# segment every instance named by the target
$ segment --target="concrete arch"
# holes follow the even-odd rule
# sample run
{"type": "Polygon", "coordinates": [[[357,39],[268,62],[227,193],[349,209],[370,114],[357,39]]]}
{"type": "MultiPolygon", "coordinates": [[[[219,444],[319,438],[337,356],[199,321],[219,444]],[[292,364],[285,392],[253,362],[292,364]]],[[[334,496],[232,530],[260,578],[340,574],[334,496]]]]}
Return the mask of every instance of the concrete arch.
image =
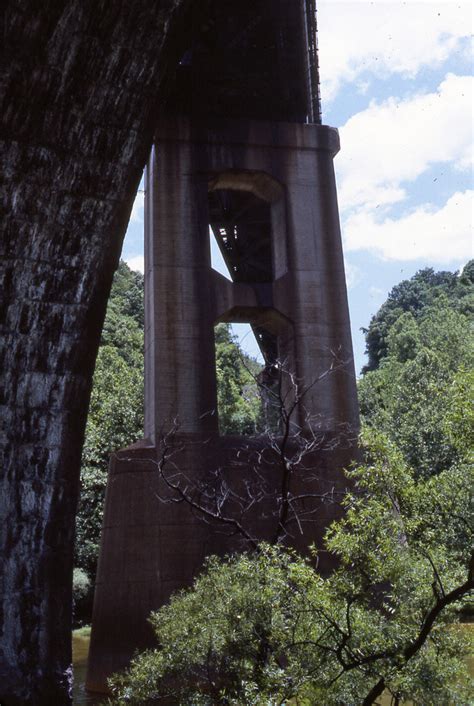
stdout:
{"type": "Polygon", "coordinates": [[[284,198],[285,191],[283,185],[276,179],[266,172],[260,170],[238,169],[229,169],[216,173],[209,177],[208,184],[208,190],[212,191],[228,189],[233,190],[250,192],[267,203],[274,203],[284,198]]]}

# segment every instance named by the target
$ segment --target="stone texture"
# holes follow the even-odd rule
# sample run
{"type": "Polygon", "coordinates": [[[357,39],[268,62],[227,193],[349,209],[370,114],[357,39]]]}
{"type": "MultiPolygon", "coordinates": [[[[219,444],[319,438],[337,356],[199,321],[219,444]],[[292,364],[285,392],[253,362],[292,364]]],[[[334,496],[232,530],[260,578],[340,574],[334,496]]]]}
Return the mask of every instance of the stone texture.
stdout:
{"type": "Polygon", "coordinates": [[[44,0],[5,1],[2,5],[2,52],[0,82],[0,208],[1,212],[0,269],[0,445],[2,476],[0,503],[0,585],[0,703],[5,704],[70,704],[71,622],[71,586],[74,522],[78,490],[80,457],[93,368],[106,304],[134,196],[152,140],[155,107],[167,65],[182,51],[176,37],[181,35],[183,0],[110,2],[102,1],[44,0]]]}

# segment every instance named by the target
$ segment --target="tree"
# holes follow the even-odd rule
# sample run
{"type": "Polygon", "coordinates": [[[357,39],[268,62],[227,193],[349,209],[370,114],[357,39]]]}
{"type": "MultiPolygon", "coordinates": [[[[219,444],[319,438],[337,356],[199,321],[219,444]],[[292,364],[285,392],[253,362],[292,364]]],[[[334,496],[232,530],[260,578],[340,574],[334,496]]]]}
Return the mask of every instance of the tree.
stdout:
{"type": "MultiPolygon", "coordinates": [[[[323,505],[337,503],[342,498],[341,456],[337,462],[340,466],[330,474],[325,471],[323,458],[338,448],[345,450],[347,460],[353,456],[358,430],[342,422],[329,432],[321,428],[319,416],[311,413],[305,406],[305,398],[309,391],[346,363],[335,358],[333,365],[306,387],[300,385],[294,374],[281,363],[274,363],[269,385],[259,377],[252,382],[260,388],[260,397],[265,398],[269,420],[261,433],[248,440],[240,439],[236,449],[219,465],[211,467],[197,477],[187,473],[183,458],[192,446],[189,441],[180,441],[178,418],[159,439],[159,460],[147,460],[157,468],[160,489],[156,495],[161,503],[185,503],[198,518],[214,526],[212,530],[237,536],[243,546],[256,548],[263,537],[274,543],[292,542],[297,538],[308,546],[307,525],[312,526],[310,537],[321,534],[321,510],[323,505]],[[277,417],[278,425],[272,424],[277,417]]],[[[198,453],[206,448],[207,442],[199,442],[193,453],[198,453]]]]}
{"type": "Polygon", "coordinates": [[[108,328],[108,323],[107,319],[111,319],[113,311],[117,311],[122,317],[126,317],[135,321],[139,329],[143,331],[144,323],[144,277],[142,273],[130,269],[126,263],[122,259],[116,272],[115,272],[111,295],[108,302],[107,316],[102,333],[102,343],[110,344],[111,340],[107,336],[108,328]]]}
{"type": "MultiPolygon", "coordinates": [[[[93,582],[96,571],[109,459],[113,452],[129,445],[143,435],[143,380],[142,371],[128,366],[112,346],[104,346],[99,349],[89,414],[86,429],[86,437],[83,452],[81,474],[81,491],[76,523],[76,539],[75,564],[86,572],[93,582]]],[[[90,609],[93,588],[91,584],[88,606],[90,609]]],[[[90,617],[87,612],[82,618],[90,617]]]]}
{"type": "MultiPolygon", "coordinates": [[[[469,703],[469,693],[462,656],[466,649],[463,635],[456,625],[460,608],[473,588],[472,521],[468,490],[472,485],[472,375],[473,349],[468,316],[442,291],[432,301],[417,312],[400,312],[387,331],[387,350],[378,369],[365,375],[361,383],[362,408],[369,423],[365,436],[366,462],[348,472],[348,490],[343,504],[346,514],[332,525],[326,535],[326,547],[339,560],[336,570],[326,579],[315,571],[316,554],[312,562],[280,548],[286,520],[298,524],[298,510],[284,520],[279,514],[272,548],[259,543],[258,539],[242,532],[247,503],[255,500],[255,489],[233,504],[242,514],[232,515],[222,498],[232,498],[232,491],[218,483],[214,494],[192,485],[173,468],[171,489],[187,502],[197,500],[195,509],[213,521],[233,521],[232,530],[241,532],[254,553],[210,562],[191,590],[180,593],[152,617],[159,647],[136,658],[127,674],[114,677],[113,684],[118,703],[139,703],[168,696],[180,703],[223,704],[283,703],[292,698],[307,703],[374,705],[384,690],[389,692],[395,705],[406,699],[439,706],[448,702],[469,703]]],[[[273,438],[285,469],[292,471],[291,444],[283,447],[273,438]]],[[[297,499],[281,490],[276,503],[279,512],[297,499]]],[[[300,453],[306,454],[304,434],[297,433],[300,453]]],[[[341,498],[336,494],[323,500],[337,503],[341,498]]],[[[287,431],[295,433],[289,414],[287,431]]],[[[165,463],[159,470],[167,478],[165,463]]]]}
{"type": "Polygon", "coordinates": [[[410,312],[403,313],[390,328],[387,337],[387,351],[378,368],[365,374],[359,383],[359,397],[362,415],[370,425],[386,433],[397,445],[416,473],[425,475],[438,472],[449,467],[458,459],[461,452],[450,436],[444,420],[457,392],[455,380],[474,367],[474,341],[469,317],[457,310],[444,294],[440,294],[432,305],[425,307],[416,317],[410,312]]]}
{"type": "Polygon", "coordinates": [[[466,315],[474,313],[474,259],[466,264],[460,275],[449,272],[435,272],[431,267],[419,271],[409,280],[403,281],[392,289],[386,301],[372,319],[368,328],[364,330],[366,338],[366,351],[368,355],[368,363],[363,372],[376,370],[388,351],[388,339],[391,328],[404,313],[410,313],[415,320],[422,315],[425,308],[434,304],[440,295],[446,297],[453,308],[466,315]]]}
{"type": "Polygon", "coordinates": [[[115,676],[111,682],[116,703],[150,703],[167,697],[181,704],[247,704],[284,703],[295,697],[301,703],[323,703],[328,706],[374,704],[385,689],[390,693],[394,704],[410,698],[424,704],[468,703],[469,695],[463,658],[467,645],[456,626],[458,605],[474,587],[474,566],[470,549],[472,511],[469,504],[469,489],[472,472],[467,465],[456,466],[428,479],[415,478],[398,451],[378,433],[366,433],[366,461],[348,473],[350,484],[345,499],[346,515],[328,529],[327,546],[338,557],[338,567],[327,579],[318,574],[312,562],[280,548],[260,545],[256,552],[219,560],[212,557],[192,588],[181,592],[151,618],[157,639],[157,648],[136,657],[127,673],[115,676]]]}
{"type": "Polygon", "coordinates": [[[93,582],[95,577],[98,555],[109,460],[112,453],[133,443],[143,435],[143,276],[132,271],[121,261],[114,279],[95,369],[81,465],[81,490],[76,522],[75,565],[89,577],[87,592],[76,607],[75,618],[78,623],[90,620],[93,595],[93,582]]]}
{"type": "Polygon", "coordinates": [[[219,324],[215,330],[216,354],[216,369],[219,419],[220,430],[222,434],[253,434],[260,430],[262,423],[262,403],[256,379],[261,370],[261,366],[241,350],[236,337],[231,332],[228,324],[219,324]]]}

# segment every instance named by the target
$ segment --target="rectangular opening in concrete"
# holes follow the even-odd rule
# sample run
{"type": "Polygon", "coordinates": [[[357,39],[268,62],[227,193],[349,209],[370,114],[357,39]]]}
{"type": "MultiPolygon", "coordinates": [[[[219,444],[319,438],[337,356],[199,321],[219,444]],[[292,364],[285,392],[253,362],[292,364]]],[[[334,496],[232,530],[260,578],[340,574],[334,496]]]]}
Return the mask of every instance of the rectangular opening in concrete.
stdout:
{"type": "Polygon", "coordinates": [[[246,183],[244,176],[231,174],[226,180],[233,179],[235,188],[215,188],[209,191],[208,202],[210,226],[227,271],[234,282],[258,283],[272,282],[274,275],[272,248],[272,231],[271,204],[251,191],[252,184],[246,183]]]}
{"type": "Polygon", "coordinates": [[[232,324],[220,323],[215,326],[216,375],[217,381],[219,430],[221,435],[241,435],[250,436],[260,433],[264,427],[263,411],[259,380],[263,367],[262,363],[248,351],[257,351],[259,347],[249,324],[239,324],[239,336],[234,332],[232,324]]]}

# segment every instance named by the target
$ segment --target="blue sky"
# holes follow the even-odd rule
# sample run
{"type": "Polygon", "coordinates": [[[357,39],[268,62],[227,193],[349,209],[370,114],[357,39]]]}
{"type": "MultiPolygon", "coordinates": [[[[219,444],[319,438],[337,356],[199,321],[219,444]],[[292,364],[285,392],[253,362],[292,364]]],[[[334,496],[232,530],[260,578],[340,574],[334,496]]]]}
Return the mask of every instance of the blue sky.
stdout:
{"type": "MultiPolygon", "coordinates": [[[[393,286],[422,268],[458,270],[473,256],[473,44],[473,4],[464,0],[405,0],[318,0],[319,52],[323,122],[340,129],[341,151],[335,160],[355,358],[358,372],[364,363],[364,340],[360,328],[366,326],[393,286]]],[[[123,249],[123,257],[133,268],[143,268],[143,193],[138,193],[123,249]]],[[[248,335],[242,344],[252,352],[256,350],[248,335]]],[[[245,336],[245,330],[239,327],[236,332],[245,336]]]]}

